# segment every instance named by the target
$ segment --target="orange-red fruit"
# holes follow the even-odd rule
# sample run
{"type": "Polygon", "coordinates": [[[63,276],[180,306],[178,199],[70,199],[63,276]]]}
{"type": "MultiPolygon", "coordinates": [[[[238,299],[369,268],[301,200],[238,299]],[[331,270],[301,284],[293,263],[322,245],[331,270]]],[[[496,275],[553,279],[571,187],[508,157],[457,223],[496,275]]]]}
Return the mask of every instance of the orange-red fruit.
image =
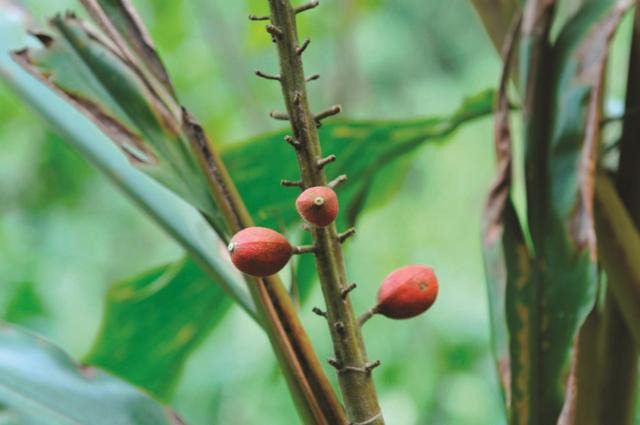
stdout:
{"type": "Polygon", "coordinates": [[[285,237],[279,233],[270,229],[261,227],[249,227],[240,231],[233,236],[228,246],[228,250],[233,264],[241,271],[252,276],[261,277],[272,275],[281,270],[287,263],[292,255],[293,249],[285,237]]]}
{"type": "Polygon", "coordinates": [[[417,265],[408,265],[395,270],[385,277],[377,294],[377,306],[376,311],[381,314],[394,319],[404,319],[416,316],[427,310],[434,302],[438,293],[438,282],[432,267],[417,265]]]}
{"type": "Polygon", "coordinates": [[[296,208],[299,213],[305,220],[311,224],[322,227],[328,225],[334,221],[338,213],[339,207],[337,195],[331,188],[323,186],[316,186],[307,189],[300,194],[296,201],[296,208]]]}

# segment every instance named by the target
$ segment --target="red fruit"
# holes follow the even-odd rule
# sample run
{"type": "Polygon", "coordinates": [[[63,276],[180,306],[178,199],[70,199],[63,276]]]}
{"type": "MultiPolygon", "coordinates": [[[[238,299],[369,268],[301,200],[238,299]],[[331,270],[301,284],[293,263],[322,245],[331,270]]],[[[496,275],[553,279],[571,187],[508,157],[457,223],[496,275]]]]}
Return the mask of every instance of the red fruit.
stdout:
{"type": "Polygon", "coordinates": [[[402,319],[414,317],[427,310],[434,302],[438,293],[438,281],[432,268],[420,265],[408,265],[395,270],[385,277],[377,294],[377,303],[376,312],[394,319],[402,319]]]}
{"type": "Polygon", "coordinates": [[[296,208],[300,215],[309,223],[321,227],[326,226],[333,222],[338,214],[339,206],[336,193],[331,188],[323,186],[316,186],[307,189],[299,195],[296,201],[296,208]]]}
{"type": "Polygon", "coordinates": [[[281,270],[287,263],[292,255],[293,249],[284,236],[277,232],[267,228],[259,227],[249,227],[240,231],[233,236],[228,246],[232,262],[239,270],[247,274],[258,277],[262,277],[272,275],[281,270]]]}

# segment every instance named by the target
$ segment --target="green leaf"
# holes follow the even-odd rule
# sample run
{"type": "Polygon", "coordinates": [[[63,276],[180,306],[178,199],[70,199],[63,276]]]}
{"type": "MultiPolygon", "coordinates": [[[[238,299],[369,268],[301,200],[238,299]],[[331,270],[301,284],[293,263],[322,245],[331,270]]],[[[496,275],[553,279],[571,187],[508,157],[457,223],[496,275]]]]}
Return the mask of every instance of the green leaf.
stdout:
{"type": "MultiPolygon", "coordinates": [[[[400,187],[399,183],[409,168],[410,153],[427,144],[444,143],[460,126],[476,119],[490,115],[495,94],[493,90],[487,90],[463,100],[459,108],[449,116],[435,118],[389,121],[377,120],[333,120],[323,124],[319,131],[324,153],[337,155],[336,161],[326,166],[332,176],[347,174],[349,179],[338,188],[341,210],[337,220],[339,230],[353,225],[363,208],[384,205],[400,187]]],[[[293,149],[283,141],[288,132],[283,130],[232,145],[221,152],[222,159],[227,166],[241,194],[258,225],[284,230],[301,220],[293,207],[298,193],[295,189],[283,188],[278,184],[281,178],[295,180],[300,177],[293,149]],[[265,151],[269,152],[268,161],[264,155],[265,151]]],[[[311,292],[312,284],[316,280],[315,263],[313,256],[298,256],[296,270],[296,283],[299,287],[300,298],[303,303],[311,292]]],[[[308,237],[300,243],[308,243],[308,237]]]]}
{"type": "Polygon", "coordinates": [[[17,285],[11,294],[5,308],[4,315],[4,320],[16,324],[27,325],[38,319],[45,317],[48,314],[41,298],[32,282],[26,281],[17,285]]]}
{"type": "Polygon", "coordinates": [[[173,98],[159,93],[154,80],[147,78],[127,59],[127,53],[111,40],[92,30],[74,14],[58,15],[49,21],[48,32],[33,32],[40,42],[40,47],[23,49],[13,54],[16,61],[48,85],[63,95],[73,104],[93,120],[126,154],[130,162],[207,214],[218,233],[224,234],[226,226],[218,207],[209,190],[206,178],[191,147],[188,136],[182,132],[182,110],[173,98]]]}
{"type": "Polygon", "coordinates": [[[101,328],[91,351],[84,360],[89,364],[95,365],[107,370],[148,391],[159,399],[168,400],[174,389],[184,364],[190,354],[221,320],[228,310],[229,300],[218,286],[192,261],[185,259],[174,264],[169,264],[147,272],[137,277],[114,284],[108,292],[101,328]]]}
{"type": "Polygon", "coordinates": [[[135,64],[140,71],[146,72],[147,81],[156,80],[173,100],[177,100],[170,78],[162,61],[156,51],[151,38],[134,8],[128,0],[80,0],[93,19],[118,46],[121,51],[126,53],[131,62],[135,64]]]}
{"type": "Polygon", "coordinates": [[[131,165],[117,147],[93,124],[81,113],[12,61],[8,54],[10,50],[29,42],[26,36],[26,26],[30,25],[27,13],[8,0],[0,0],[0,77],[23,99],[40,114],[64,137],[65,141],[87,158],[186,249],[190,255],[216,283],[220,284],[251,316],[255,318],[255,308],[242,278],[218,249],[223,243],[196,209],[131,165]]]}
{"type": "MultiPolygon", "coordinates": [[[[325,154],[336,154],[337,160],[327,166],[328,175],[335,176],[347,173],[349,180],[338,188],[343,213],[339,215],[338,226],[345,226],[353,223],[370,191],[373,180],[381,170],[390,165],[401,166],[396,177],[400,177],[402,171],[407,169],[407,163],[399,164],[397,159],[428,143],[442,143],[462,124],[491,114],[494,95],[494,90],[487,90],[464,100],[461,106],[448,117],[390,121],[378,120],[331,120],[323,124],[319,130],[319,134],[325,154]]],[[[231,145],[221,151],[222,158],[254,218],[259,225],[275,228],[282,228],[300,220],[293,206],[298,194],[295,189],[284,189],[279,185],[280,179],[298,180],[299,176],[294,150],[283,140],[289,131],[283,130],[231,145]]],[[[376,193],[375,201],[384,202],[398,189],[398,180],[388,182],[382,191],[376,193]]]]}
{"type": "Polygon", "coordinates": [[[110,425],[114,424],[141,425],[179,425],[183,423],[171,410],[161,405],[130,385],[97,369],[83,367],[75,364],[69,356],[50,343],[32,334],[0,324],[0,419],[7,416],[9,420],[22,425],[110,425]]]}
{"type": "Polygon", "coordinates": [[[513,297],[507,300],[511,344],[512,424],[556,424],[564,404],[563,420],[571,414],[573,392],[567,390],[569,356],[577,331],[592,308],[595,298],[597,273],[593,221],[593,186],[596,154],[599,137],[599,104],[602,88],[600,84],[609,42],[623,12],[630,6],[631,2],[624,0],[619,2],[603,1],[586,2],[562,30],[553,48],[549,51],[547,27],[531,29],[533,16],[525,15],[523,20],[524,34],[521,52],[525,69],[521,76],[526,89],[524,102],[528,219],[535,254],[531,280],[523,289],[512,292],[513,297]],[[537,43],[537,50],[530,43],[537,43]]]}

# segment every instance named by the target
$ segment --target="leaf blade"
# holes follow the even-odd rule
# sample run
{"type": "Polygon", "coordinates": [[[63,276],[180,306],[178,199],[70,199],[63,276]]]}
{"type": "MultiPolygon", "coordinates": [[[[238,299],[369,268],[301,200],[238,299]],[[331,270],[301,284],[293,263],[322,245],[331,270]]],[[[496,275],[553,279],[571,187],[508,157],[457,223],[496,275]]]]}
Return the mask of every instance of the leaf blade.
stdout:
{"type": "Polygon", "coordinates": [[[90,351],[84,359],[87,363],[107,370],[148,391],[160,400],[167,401],[175,388],[184,364],[191,353],[222,319],[230,306],[229,300],[219,286],[210,281],[209,277],[191,260],[185,258],[177,262],[159,267],[132,278],[113,284],[108,292],[101,327],[90,351]]]}
{"type": "Polygon", "coordinates": [[[251,316],[255,318],[255,308],[243,281],[227,260],[219,256],[216,247],[224,245],[199,212],[176,195],[131,165],[117,147],[86,117],[13,62],[8,54],[10,50],[26,43],[26,27],[30,18],[25,12],[7,0],[0,0],[0,8],[4,12],[0,16],[0,78],[49,123],[64,136],[66,141],[101,171],[135,203],[183,246],[196,262],[238,302],[251,316]]]}
{"type": "Polygon", "coordinates": [[[10,415],[14,415],[23,424],[80,425],[104,425],[116,423],[125,423],[135,425],[178,425],[183,423],[174,413],[127,384],[96,369],[86,368],[77,365],[60,349],[38,337],[0,323],[0,403],[10,415]]]}

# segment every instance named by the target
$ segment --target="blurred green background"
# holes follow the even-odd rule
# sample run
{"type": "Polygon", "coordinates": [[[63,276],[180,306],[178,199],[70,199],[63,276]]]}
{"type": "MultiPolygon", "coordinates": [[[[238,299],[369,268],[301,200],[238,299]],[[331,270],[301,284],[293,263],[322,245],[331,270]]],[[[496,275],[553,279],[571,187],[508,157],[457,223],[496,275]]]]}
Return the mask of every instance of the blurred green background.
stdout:
{"type": "MultiPolygon", "coordinates": [[[[438,301],[428,314],[403,323],[375,317],[364,328],[370,358],[383,361],[375,376],[388,425],[434,424],[505,424],[499,390],[489,349],[488,321],[480,242],[480,222],[485,194],[493,174],[492,123],[488,118],[464,126],[445,144],[421,148],[413,157],[409,173],[400,180],[398,194],[381,208],[368,210],[359,222],[357,237],[346,246],[349,277],[359,285],[353,299],[358,312],[370,307],[379,282],[390,270],[410,262],[434,265],[442,286],[438,301]]],[[[49,129],[8,90],[0,84],[0,311],[5,319],[37,330],[78,358],[86,353],[99,325],[105,293],[110,283],[179,257],[182,250],[49,129]]],[[[346,116],[357,118],[401,118],[444,115],[454,110],[464,97],[497,85],[500,61],[469,2],[458,0],[322,0],[321,7],[301,18],[300,33],[313,39],[304,59],[307,73],[321,73],[321,79],[310,85],[312,104],[318,109],[341,102],[346,116]]],[[[278,85],[253,77],[253,70],[275,71],[278,64],[274,48],[261,23],[249,23],[246,15],[267,13],[265,0],[202,0],[180,1],[134,0],[149,27],[184,102],[205,125],[217,144],[232,143],[282,126],[266,116],[269,111],[283,108],[278,85]]],[[[235,308],[191,357],[172,404],[189,424],[293,424],[300,423],[265,336],[242,312],[235,308]]],[[[330,341],[324,323],[309,311],[323,302],[318,289],[300,313],[321,358],[331,357],[330,341]]],[[[81,9],[70,0],[23,1],[40,19],[66,9],[81,9]]],[[[624,52],[628,21],[614,48],[614,70],[625,70],[624,52]]],[[[609,109],[619,110],[622,85],[614,83],[609,109]]],[[[327,365],[327,372],[335,383],[334,371],[327,365]]]]}

